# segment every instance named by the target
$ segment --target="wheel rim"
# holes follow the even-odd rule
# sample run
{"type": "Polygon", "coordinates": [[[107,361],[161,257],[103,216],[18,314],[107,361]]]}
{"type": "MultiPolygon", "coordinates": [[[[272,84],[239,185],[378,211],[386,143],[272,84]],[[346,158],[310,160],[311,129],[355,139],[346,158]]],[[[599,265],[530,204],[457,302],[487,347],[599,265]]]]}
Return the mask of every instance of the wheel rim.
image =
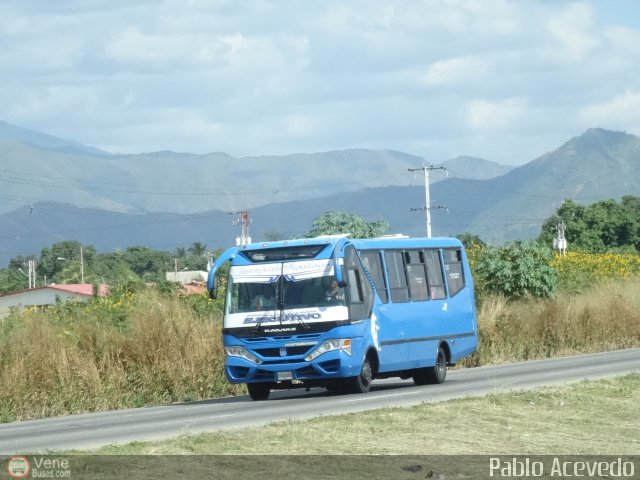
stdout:
{"type": "Polygon", "coordinates": [[[437,374],[439,378],[442,378],[446,371],[446,364],[444,356],[441,351],[439,352],[437,364],[436,368],[437,370],[437,374]]]}
{"type": "Polygon", "coordinates": [[[368,386],[371,382],[372,378],[372,374],[371,367],[369,363],[370,362],[365,362],[362,369],[361,376],[361,381],[364,386],[368,386]]]}

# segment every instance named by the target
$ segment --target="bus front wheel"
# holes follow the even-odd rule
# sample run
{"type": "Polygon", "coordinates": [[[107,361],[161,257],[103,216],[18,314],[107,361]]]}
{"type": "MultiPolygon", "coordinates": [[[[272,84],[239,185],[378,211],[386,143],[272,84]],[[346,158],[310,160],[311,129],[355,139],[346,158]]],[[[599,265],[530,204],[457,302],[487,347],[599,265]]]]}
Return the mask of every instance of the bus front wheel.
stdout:
{"type": "Polygon", "coordinates": [[[255,401],[265,400],[269,397],[270,393],[270,386],[266,383],[248,383],[247,386],[250,398],[255,401]]]}
{"type": "Polygon", "coordinates": [[[361,371],[359,375],[350,379],[350,388],[353,393],[366,393],[370,390],[373,377],[373,373],[370,361],[367,357],[363,363],[361,371]]]}
{"type": "Polygon", "coordinates": [[[447,362],[446,355],[443,348],[439,348],[437,358],[436,365],[419,369],[414,373],[413,378],[415,385],[440,384],[444,382],[446,378],[447,368],[447,362]]]}

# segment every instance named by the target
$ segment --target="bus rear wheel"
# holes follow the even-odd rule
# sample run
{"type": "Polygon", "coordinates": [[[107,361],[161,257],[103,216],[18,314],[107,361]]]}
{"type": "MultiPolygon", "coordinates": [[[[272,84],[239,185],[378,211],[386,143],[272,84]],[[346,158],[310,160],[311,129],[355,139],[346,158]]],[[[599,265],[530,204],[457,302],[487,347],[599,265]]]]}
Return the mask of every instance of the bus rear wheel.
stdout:
{"type": "Polygon", "coordinates": [[[366,393],[370,391],[373,374],[371,364],[368,358],[364,360],[364,362],[361,371],[359,375],[351,378],[349,383],[350,389],[353,393],[366,393]]]}
{"type": "Polygon", "coordinates": [[[255,401],[260,401],[265,400],[269,397],[270,393],[270,388],[269,384],[265,383],[248,383],[247,386],[250,398],[255,401]]]}
{"type": "Polygon", "coordinates": [[[439,348],[437,358],[436,365],[419,369],[413,374],[413,380],[416,385],[436,384],[440,384],[444,382],[446,378],[447,368],[447,362],[446,355],[443,348],[439,348]]]}

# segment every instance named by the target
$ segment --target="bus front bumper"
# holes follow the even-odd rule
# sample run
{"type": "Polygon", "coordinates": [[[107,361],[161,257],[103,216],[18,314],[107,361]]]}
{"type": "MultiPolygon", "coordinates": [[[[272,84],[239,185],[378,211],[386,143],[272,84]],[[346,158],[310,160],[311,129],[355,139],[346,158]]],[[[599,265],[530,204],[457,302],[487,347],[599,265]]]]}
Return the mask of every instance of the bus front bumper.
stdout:
{"type": "Polygon", "coordinates": [[[276,385],[281,382],[289,384],[293,382],[305,384],[321,384],[323,380],[333,380],[357,376],[362,368],[362,361],[363,355],[349,355],[342,351],[330,351],[310,362],[302,360],[291,360],[278,362],[274,361],[265,362],[259,365],[240,357],[227,357],[225,363],[225,375],[230,382],[236,384],[243,383],[266,382],[276,385]]]}

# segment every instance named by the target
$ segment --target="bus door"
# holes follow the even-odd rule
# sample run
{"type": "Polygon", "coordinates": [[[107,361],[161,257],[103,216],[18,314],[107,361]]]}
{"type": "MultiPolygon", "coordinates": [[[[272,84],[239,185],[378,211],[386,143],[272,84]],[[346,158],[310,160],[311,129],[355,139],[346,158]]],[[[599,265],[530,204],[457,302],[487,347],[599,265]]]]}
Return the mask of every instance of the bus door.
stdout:
{"type": "Polygon", "coordinates": [[[408,354],[414,368],[435,364],[439,342],[448,335],[451,324],[451,315],[446,294],[445,283],[439,249],[414,249],[404,251],[404,260],[408,283],[411,302],[411,317],[407,320],[408,344],[408,354]]]}
{"type": "Polygon", "coordinates": [[[400,252],[390,251],[382,252],[378,250],[368,250],[360,252],[364,265],[370,274],[375,285],[379,300],[374,309],[372,317],[372,329],[375,330],[381,372],[403,369],[407,361],[408,349],[405,332],[407,316],[406,305],[408,298],[408,292],[406,278],[400,252]]]}

